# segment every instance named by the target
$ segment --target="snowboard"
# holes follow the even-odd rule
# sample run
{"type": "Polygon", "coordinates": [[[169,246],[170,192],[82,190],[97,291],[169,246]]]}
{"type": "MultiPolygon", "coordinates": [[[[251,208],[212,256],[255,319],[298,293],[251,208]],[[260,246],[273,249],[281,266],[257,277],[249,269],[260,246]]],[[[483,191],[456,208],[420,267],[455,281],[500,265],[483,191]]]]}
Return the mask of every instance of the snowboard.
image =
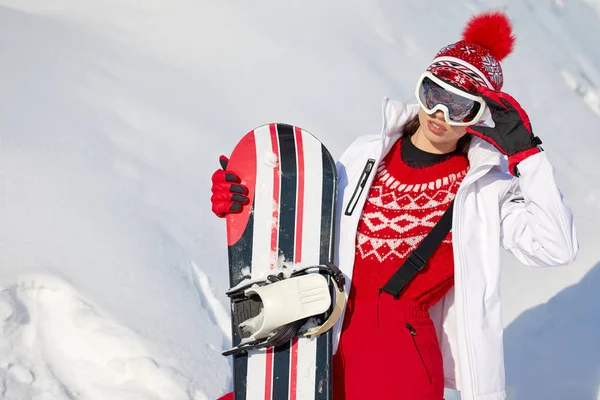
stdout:
{"type": "MultiPolygon", "coordinates": [[[[238,214],[230,214],[226,217],[230,284],[232,288],[245,281],[262,278],[272,272],[294,267],[326,264],[333,262],[334,221],[337,185],[335,162],[326,148],[316,137],[301,128],[287,124],[273,123],[256,128],[245,135],[236,146],[230,157],[227,169],[235,172],[248,189],[249,204],[238,214]]],[[[332,330],[315,337],[296,337],[282,345],[255,349],[232,356],[234,400],[330,400],[332,396],[332,330]]],[[[239,327],[240,318],[232,303],[232,344],[237,347],[243,338],[239,327]]],[[[328,275],[329,289],[334,290],[328,275]]],[[[333,307],[321,318],[327,318],[333,307]]]]}

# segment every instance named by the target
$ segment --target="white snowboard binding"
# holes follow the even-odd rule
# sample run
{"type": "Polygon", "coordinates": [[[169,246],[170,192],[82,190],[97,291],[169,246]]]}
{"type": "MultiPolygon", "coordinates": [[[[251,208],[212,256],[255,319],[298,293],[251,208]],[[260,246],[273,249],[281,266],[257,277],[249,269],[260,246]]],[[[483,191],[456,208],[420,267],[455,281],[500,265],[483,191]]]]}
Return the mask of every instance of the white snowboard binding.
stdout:
{"type": "Polygon", "coordinates": [[[223,353],[225,355],[236,354],[250,349],[281,345],[298,336],[317,336],[331,328],[339,318],[346,300],[344,289],[344,277],[337,267],[331,264],[295,269],[288,278],[283,273],[268,276],[265,280],[248,282],[231,289],[227,294],[232,299],[234,324],[239,327],[237,333],[242,338],[239,345],[223,353]],[[332,282],[333,290],[329,288],[332,282]]]}

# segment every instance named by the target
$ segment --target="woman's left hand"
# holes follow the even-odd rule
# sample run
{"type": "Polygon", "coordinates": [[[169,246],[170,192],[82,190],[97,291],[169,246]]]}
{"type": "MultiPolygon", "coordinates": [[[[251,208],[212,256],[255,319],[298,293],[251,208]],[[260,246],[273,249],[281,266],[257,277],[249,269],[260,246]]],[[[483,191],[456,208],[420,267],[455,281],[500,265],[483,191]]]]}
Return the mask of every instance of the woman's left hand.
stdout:
{"type": "Polygon", "coordinates": [[[538,145],[542,143],[538,137],[533,135],[529,117],[516,100],[508,94],[482,87],[479,94],[483,97],[489,109],[495,124],[494,128],[480,125],[468,126],[466,131],[487,141],[496,147],[499,151],[508,156],[509,162],[509,170],[511,174],[517,175],[516,167],[518,163],[522,161],[528,157],[541,151],[538,145]]]}

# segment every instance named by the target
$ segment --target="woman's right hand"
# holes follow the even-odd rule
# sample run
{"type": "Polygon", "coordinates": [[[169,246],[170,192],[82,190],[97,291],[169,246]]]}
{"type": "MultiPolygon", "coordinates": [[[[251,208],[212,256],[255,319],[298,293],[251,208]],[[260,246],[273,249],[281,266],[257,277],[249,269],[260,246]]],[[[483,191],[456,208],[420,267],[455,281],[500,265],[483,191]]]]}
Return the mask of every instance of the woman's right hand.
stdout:
{"type": "Polygon", "coordinates": [[[248,199],[247,195],[248,191],[247,187],[241,184],[240,178],[234,173],[227,170],[228,158],[222,155],[219,160],[222,169],[216,170],[212,177],[212,195],[211,200],[213,213],[223,219],[228,213],[238,213],[242,211],[244,205],[248,205],[248,199]]]}

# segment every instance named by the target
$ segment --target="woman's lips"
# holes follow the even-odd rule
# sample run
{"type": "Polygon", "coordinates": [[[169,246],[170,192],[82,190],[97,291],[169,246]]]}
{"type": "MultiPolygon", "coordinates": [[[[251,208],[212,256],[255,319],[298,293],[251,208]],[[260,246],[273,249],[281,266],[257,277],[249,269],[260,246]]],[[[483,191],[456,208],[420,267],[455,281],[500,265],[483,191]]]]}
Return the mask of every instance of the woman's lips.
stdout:
{"type": "Polygon", "coordinates": [[[435,121],[429,120],[428,121],[428,127],[431,132],[437,135],[441,135],[445,133],[447,130],[443,125],[433,122],[435,121]]]}

